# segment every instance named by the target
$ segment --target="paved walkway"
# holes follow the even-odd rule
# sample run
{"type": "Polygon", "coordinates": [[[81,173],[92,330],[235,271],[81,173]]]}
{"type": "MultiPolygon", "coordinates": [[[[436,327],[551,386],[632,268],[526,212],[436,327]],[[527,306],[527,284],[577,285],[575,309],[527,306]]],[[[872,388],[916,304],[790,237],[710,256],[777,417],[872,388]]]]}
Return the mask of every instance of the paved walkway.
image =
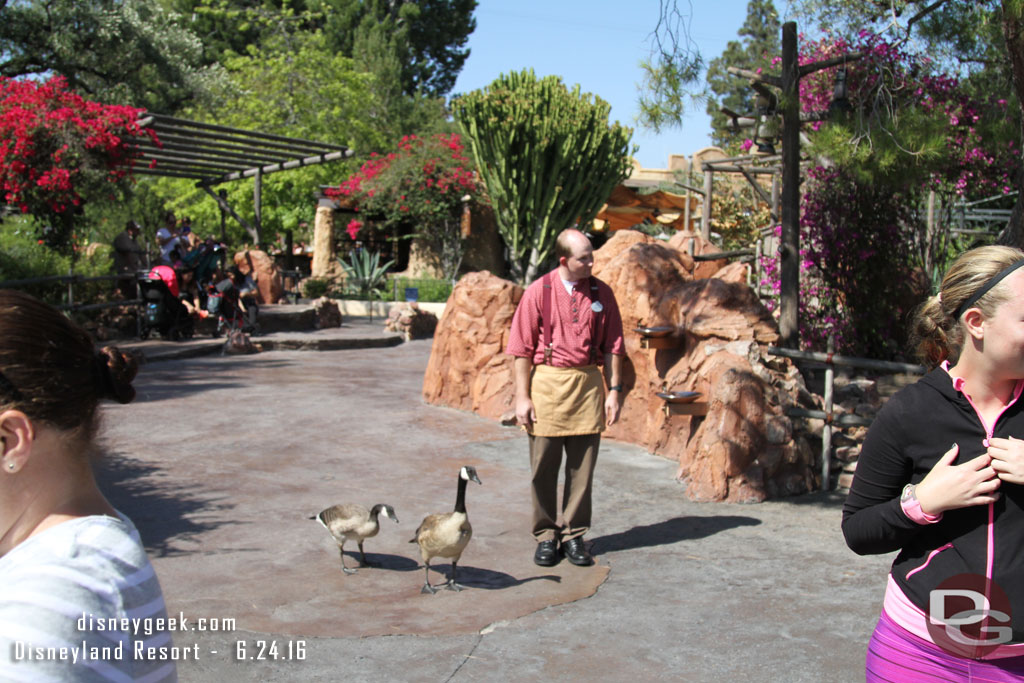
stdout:
{"type": "MultiPolygon", "coordinates": [[[[596,475],[595,524],[589,539],[599,564],[584,570],[564,563],[548,570],[532,565],[525,437],[518,431],[465,412],[425,405],[419,394],[431,342],[330,351],[276,350],[248,356],[168,357],[167,344],[132,345],[150,356],[137,381],[138,401],[105,407],[103,485],[116,505],[136,521],[154,560],[171,613],[182,612],[193,629],[201,618],[235,621],[233,630],[177,632],[174,642],[199,659],[178,664],[182,681],[524,681],[528,680],[863,681],[863,653],[881,603],[890,556],[861,558],[846,549],[839,531],[841,497],[823,493],[758,505],[698,504],[687,501],[670,462],[631,445],[605,441],[596,475]],[[466,591],[420,595],[424,571],[410,539],[423,515],[452,509],[457,468],[474,464],[484,484],[470,484],[466,501],[475,532],[459,568],[466,591]],[[382,566],[344,575],[333,539],[309,517],[330,504],[349,502],[393,504],[402,523],[383,522],[381,534],[365,542],[368,558],[382,566]]],[[[348,319],[348,328],[306,334],[319,338],[380,339],[380,324],[348,319]]],[[[449,565],[438,562],[430,580],[440,584],[449,565]]],[[[345,560],[355,565],[355,546],[345,560]]]]}

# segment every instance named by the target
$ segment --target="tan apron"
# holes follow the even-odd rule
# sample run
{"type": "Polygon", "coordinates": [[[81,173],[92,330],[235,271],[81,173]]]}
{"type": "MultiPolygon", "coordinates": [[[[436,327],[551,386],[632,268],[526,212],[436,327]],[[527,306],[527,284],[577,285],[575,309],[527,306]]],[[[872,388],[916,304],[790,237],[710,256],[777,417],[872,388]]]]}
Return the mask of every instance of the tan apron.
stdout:
{"type": "Polygon", "coordinates": [[[534,365],[531,382],[531,397],[538,420],[528,431],[535,436],[555,437],[600,433],[605,429],[604,402],[604,390],[601,371],[597,365],[565,368],[542,365],[534,365]]]}

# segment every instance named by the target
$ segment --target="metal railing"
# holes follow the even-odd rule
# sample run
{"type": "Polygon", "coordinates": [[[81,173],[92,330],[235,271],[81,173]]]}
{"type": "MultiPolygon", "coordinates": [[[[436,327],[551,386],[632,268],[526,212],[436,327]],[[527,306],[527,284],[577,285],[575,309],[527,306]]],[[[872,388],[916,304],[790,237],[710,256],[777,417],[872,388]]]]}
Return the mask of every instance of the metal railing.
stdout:
{"type": "Polygon", "coordinates": [[[0,289],[18,289],[34,285],[53,283],[62,283],[67,285],[67,291],[65,303],[55,305],[57,309],[75,312],[80,311],[86,311],[127,306],[136,306],[141,305],[142,301],[138,299],[127,299],[108,302],[94,303],[75,303],[74,296],[74,286],[90,282],[109,281],[136,280],[136,275],[132,274],[89,276],[70,274],[62,276],[48,276],[0,281],[0,289]]]}

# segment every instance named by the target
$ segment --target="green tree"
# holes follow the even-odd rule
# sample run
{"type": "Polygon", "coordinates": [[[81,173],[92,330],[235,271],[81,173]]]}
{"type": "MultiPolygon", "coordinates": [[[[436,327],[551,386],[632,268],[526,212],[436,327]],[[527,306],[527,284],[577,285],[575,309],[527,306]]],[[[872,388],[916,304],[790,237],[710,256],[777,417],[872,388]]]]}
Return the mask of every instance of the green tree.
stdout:
{"type": "Polygon", "coordinates": [[[756,113],[755,93],[751,88],[747,79],[729,74],[726,69],[730,66],[753,70],[770,68],[773,59],[781,55],[780,38],[781,26],[772,0],[749,0],[746,20],[738,32],[740,40],[730,41],[721,55],[709,62],[706,77],[708,87],[714,94],[707,102],[707,112],[711,116],[712,138],[715,144],[737,152],[737,137],[753,136],[752,132],[738,132],[728,128],[729,117],[719,111],[723,106],[739,114],[756,113]]]}
{"type": "Polygon", "coordinates": [[[681,127],[688,104],[704,98],[703,89],[698,86],[704,67],[704,59],[690,37],[689,14],[679,11],[678,0],[659,0],[659,18],[651,39],[651,53],[648,59],[641,61],[640,65],[644,73],[643,81],[638,86],[639,123],[657,133],[667,127],[681,127]]]}
{"type": "MultiPolygon", "coordinates": [[[[222,91],[216,107],[197,107],[183,112],[190,118],[241,128],[344,145],[356,150],[381,149],[386,139],[366,113],[377,107],[373,76],[358,70],[352,60],[327,50],[321,32],[292,34],[271,38],[263,46],[251,48],[248,55],[230,58],[226,64],[231,83],[222,91]]],[[[262,183],[262,237],[266,241],[276,232],[295,229],[310,218],[316,193],[322,185],[336,185],[351,169],[351,163],[339,161],[266,175],[262,183]]],[[[220,220],[219,209],[211,197],[188,180],[160,179],[151,182],[170,209],[192,216],[204,237],[220,220]]],[[[247,179],[221,185],[228,193],[228,202],[250,223],[255,219],[252,207],[253,180],[247,179]]],[[[255,243],[257,236],[245,233],[235,221],[229,219],[230,241],[255,243]]]]}
{"type": "MultiPolygon", "coordinates": [[[[1007,118],[1017,127],[1016,151],[1020,164],[1024,164],[1024,4],[1019,0],[942,0],[927,2],[920,0],[900,0],[864,2],[857,0],[799,0],[794,7],[806,21],[823,26],[834,26],[849,33],[862,28],[890,34],[903,41],[923,41],[927,51],[964,76],[975,96],[983,95],[1012,100],[1012,110],[1007,118]]],[[[1017,173],[1015,179],[1017,195],[1010,222],[1000,237],[1002,243],[1024,246],[1024,174],[1017,173]]]]}
{"type": "Polygon", "coordinates": [[[632,130],[609,121],[610,104],[589,93],[581,93],[578,85],[569,90],[557,75],[538,79],[532,70],[502,75],[486,87],[453,100],[454,115],[470,141],[477,167],[493,205],[500,234],[508,249],[512,275],[523,284],[533,280],[552,253],[557,233],[565,228],[590,223],[613,188],[629,174],[632,130]]]}
{"type": "Polygon", "coordinates": [[[371,35],[381,36],[382,29],[388,36],[391,50],[400,63],[400,83],[402,92],[407,95],[421,94],[435,98],[449,93],[470,51],[465,46],[476,25],[472,14],[477,4],[476,0],[417,0],[413,2],[396,2],[392,0],[319,0],[310,6],[324,15],[324,31],[332,48],[353,57],[359,54],[359,42],[371,35]]]}
{"type": "Polygon", "coordinates": [[[249,45],[262,43],[269,37],[291,32],[321,30],[327,38],[328,49],[356,59],[365,49],[365,42],[372,36],[375,42],[390,51],[400,66],[399,80],[402,94],[411,96],[418,93],[431,97],[443,96],[450,91],[469,53],[465,46],[476,24],[472,14],[477,4],[475,0],[160,0],[164,5],[189,19],[189,27],[202,39],[205,63],[219,63],[233,55],[245,54],[249,45]]]}
{"type": "Polygon", "coordinates": [[[36,77],[53,74],[62,75],[72,89],[101,101],[122,103],[162,112],[173,112],[184,103],[203,97],[220,79],[221,71],[217,65],[201,66],[201,41],[183,25],[178,15],[146,0],[14,0],[0,3],[0,75],[11,77],[36,77]]]}

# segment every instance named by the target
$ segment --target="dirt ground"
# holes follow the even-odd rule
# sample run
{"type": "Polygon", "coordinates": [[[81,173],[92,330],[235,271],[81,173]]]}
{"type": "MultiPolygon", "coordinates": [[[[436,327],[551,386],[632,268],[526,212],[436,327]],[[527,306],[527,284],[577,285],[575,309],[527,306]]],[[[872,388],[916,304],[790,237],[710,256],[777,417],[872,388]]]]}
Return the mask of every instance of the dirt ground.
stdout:
{"type": "MultiPolygon", "coordinates": [[[[880,609],[890,556],[858,557],[846,548],[839,529],[841,494],[816,494],[755,505],[699,504],[686,500],[673,463],[633,445],[604,441],[596,474],[594,526],[588,538],[598,565],[584,569],[564,563],[548,570],[532,564],[526,443],[523,433],[468,413],[425,405],[419,395],[431,342],[417,341],[396,346],[325,351],[277,350],[244,357],[212,355],[147,363],[136,382],[140,398],[127,406],[105,406],[101,482],[110,499],[138,525],[164,588],[169,613],[184,615],[191,629],[175,633],[175,643],[190,659],[178,663],[181,681],[332,681],[340,679],[393,681],[650,680],[862,681],[864,649],[880,609]],[[466,502],[475,533],[458,569],[466,591],[421,595],[424,568],[410,539],[423,515],[452,509],[458,466],[475,465],[483,485],[470,484],[466,502]],[[336,546],[325,530],[308,517],[339,502],[391,503],[400,519],[366,542],[367,557],[379,565],[343,575],[336,546]]],[[[442,583],[450,566],[438,561],[430,581],[442,583]]],[[[346,546],[346,563],[356,565],[357,548],[346,546]]]]}

